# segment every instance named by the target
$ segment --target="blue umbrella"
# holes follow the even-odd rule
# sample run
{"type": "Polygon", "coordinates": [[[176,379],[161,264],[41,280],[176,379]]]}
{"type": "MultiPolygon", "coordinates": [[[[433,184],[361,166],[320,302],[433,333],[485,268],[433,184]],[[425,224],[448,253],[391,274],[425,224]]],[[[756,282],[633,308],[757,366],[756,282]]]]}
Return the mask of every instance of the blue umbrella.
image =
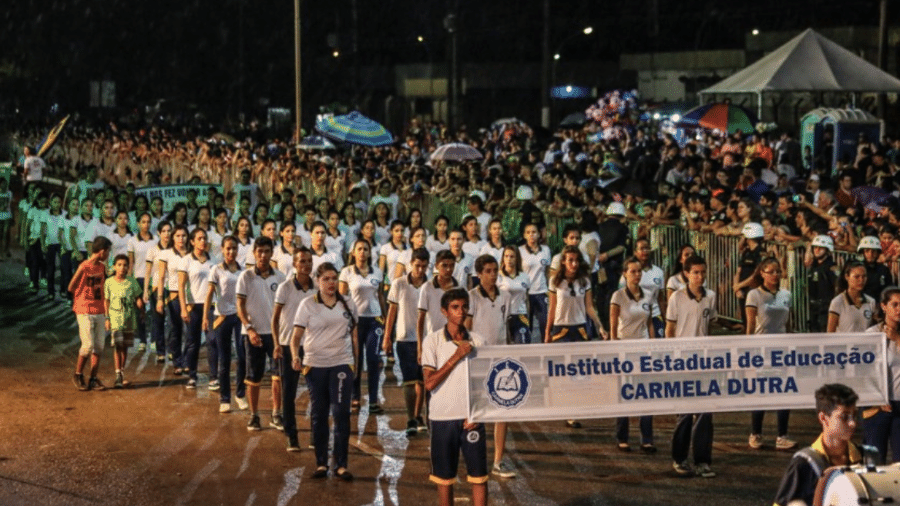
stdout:
{"type": "Polygon", "coordinates": [[[335,149],[335,145],[325,137],[318,135],[311,135],[303,138],[296,146],[296,148],[307,150],[318,150],[335,149]]]}
{"type": "Polygon", "coordinates": [[[323,115],[316,119],[316,130],[329,138],[353,144],[368,146],[382,146],[392,144],[394,140],[390,132],[382,125],[366,117],[356,110],[346,115],[337,116],[329,115],[323,115]]]}

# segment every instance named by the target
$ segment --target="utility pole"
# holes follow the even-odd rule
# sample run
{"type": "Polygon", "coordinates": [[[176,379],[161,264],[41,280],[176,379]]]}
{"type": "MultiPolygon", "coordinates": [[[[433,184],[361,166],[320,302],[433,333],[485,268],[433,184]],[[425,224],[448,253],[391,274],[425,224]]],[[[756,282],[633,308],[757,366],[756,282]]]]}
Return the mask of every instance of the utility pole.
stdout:
{"type": "Polygon", "coordinates": [[[302,105],[301,92],[302,88],[301,81],[301,21],[300,0],[294,0],[295,48],[295,106],[296,110],[295,123],[295,132],[294,136],[296,141],[299,142],[301,138],[301,117],[302,105]]]}

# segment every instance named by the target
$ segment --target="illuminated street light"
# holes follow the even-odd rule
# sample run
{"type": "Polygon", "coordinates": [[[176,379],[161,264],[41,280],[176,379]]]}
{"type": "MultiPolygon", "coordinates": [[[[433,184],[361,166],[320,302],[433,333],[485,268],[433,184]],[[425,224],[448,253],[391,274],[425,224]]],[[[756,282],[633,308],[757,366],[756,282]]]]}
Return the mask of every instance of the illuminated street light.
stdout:
{"type": "Polygon", "coordinates": [[[585,35],[589,35],[593,32],[593,28],[590,26],[583,28],[583,32],[585,35]]]}
{"type": "Polygon", "coordinates": [[[760,33],[758,29],[753,29],[751,33],[755,36],[759,35],[759,33],[760,33]]]}
{"type": "Polygon", "coordinates": [[[560,55],[559,53],[555,53],[553,56],[554,61],[555,60],[559,60],[560,59],[560,55]]]}
{"type": "Polygon", "coordinates": [[[334,50],[332,54],[334,58],[338,58],[340,56],[340,52],[338,50],[334,50]]]}
{"type": "Polygon", "coordinates": [[[420,35],[417,37],[417,41],[421,43],[422,42],[424,42],[424,37],[420,35]]]}

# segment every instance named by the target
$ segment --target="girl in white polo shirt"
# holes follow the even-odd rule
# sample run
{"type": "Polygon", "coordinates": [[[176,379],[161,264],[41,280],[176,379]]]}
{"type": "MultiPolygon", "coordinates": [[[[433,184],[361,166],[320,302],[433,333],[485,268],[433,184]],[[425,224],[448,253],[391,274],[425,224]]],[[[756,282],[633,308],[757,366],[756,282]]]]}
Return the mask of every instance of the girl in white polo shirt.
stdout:
{"type": "Polygon", "coordinates": [[[368,242],[359,239],[352,250],[353,264],[342,269],[339,278],[339,291],[342,296],[349,296],[359,311],[357,331],[359,352],[356,367],[357,374],[353,384],[353,408],[359,405],[361,394],[362,351],[365,350],[365,355],[368,383],[369,414],[380,414],[384,412],[379,403],[379,385],[381,362],[379,352],[384,332],[383,322],[384,306],[384,293],[381,288],[382,272],[379,268],[372,267],[369,261],[371,257],[368,242]]]}
{"type": "Polygon", "coordinates": [[[390,283],[395,277],[395,269],[400,256],[409,249],[404,239],[405,228],[403,222],[395,220],[391,223],[390,230],[390,241],[383,245],[379,251],[378,267],[383,273],[387,273],[388,276],[385,281],[387,287],[389,287],[390,283]]]}
{"type": "MultiPolygon", "coordinates": [[[[788,290],[779,288],[782,273],[780,260],[770,257],[760,261],[752,277],[751,286],[756,286],[747,293],[745,308],[747,325],[746,335],[771,334],[787,334],[789,325],[791,302],[791,295],[788,290]]],[[[776,450],[790,450],[798,445],[786,436],[790,410],[777,410],[777,423],[778,435],[776,441],[776,450]]],[[[761,433],[764,411],[756,410],[751,412],[751,431],[748,444],[753,450],[762,447],[761,433]]]]}
{"type": "Polygon", "coordinates": [[[507,328],[510,334],[510,340],[515,344],[531,344],[531,330],[528,319],[528,289],[530,285],[530,280],[527,274],[522,269],[522,263],[518,247],[511,245],[503,247],[502,258],[497,284],[500,289],[507,291],[510,295],[510,307],[507,319],[507,328]]]}
{"type": "Polygon", "coordinates": [[[280,233],[281,243],[275,246],[275,251],[273,252],[272,259],[275,263],[278,270],[282,272],[289,279],[293,277],[293,268],[295,248],[294,243],[296,229],[296,225],[291,222],[284,222],[280,228],[280,233]]]}
{"type": "Polygon", "coordinates": [[[235,225],[234,236],[238,242],[238,246],[237,257],[238,261],[243,261],[248,255],[252,256],[253,244],[252,222],[247,217],[239,217],[235,225]]]}
{"type": "MultiPolygon", "coordinates": [[[[57,294],[55,288],[57,259],[60,257],[62,244],[65,240],[63,236],[65,232],[65,213],[62,207],[62,198],[57,194],[53,194],[50,199],[50,207],[41,214],[40,234],[41,244],[46,265],[45,276],[49,298],[57,302],[62,300],[61,295],[57,294]]],[[[60,293],[64,285],[60,284],[60,293]]]]}
{"type": "Polygon", "coordinates": [[[431,258],[435,258],[438,252],[445,249],[449,249],[449,218],[444,215],[439,215],[435,220],[434,233],[427,238],[426,243],[426,247],[431,255],[431,258]]]}
{"type": "MultiPolygon", "coordinates": [[[[411,265],[413,253],[416,249],[424,247],[427,239],[427,231],[421,227],[410,228],[410,246],[399,255],[396,265],[394,269],[392,279],[396,279],[408,274],[412,271],[411,265]]],[[[433,262],[429,261],[429,268],[426,272],[433,272],[433,262]]]]}
{"type": "MultiPolygon", "coordinates": [[[[137,222],[137,232],[131,239],[128,244],[128,250],[129,264],[131,272],[142,289],[146,286],[145,279],[148,253],[156,245],[155,238],[150,229],[152,217],[148,212],[144,212],[136,218],[137,222]]],[[[146,351],[147,345],[147,332],[145,318],[139,318],[137,324],[137,336],[139,343],[138,351],[146,351]]]]}
{"type": "Polygon", "coordinates": [[[328,422],[329,411],[333,414],[333,457],[336,465],[335,476],[345,481],[351,481],[354,476],[347,470],[350,429],[350,404],[354,374],[354,364],[358,362],[357,330],[356,325],[358,314],[355,303],[338,292],[338,272],[332,263],[324,263],[315,271],[319,290],[318,294],[303,301],[298,308],[294,322],[294,331],[291,341],[292,365],[295,371],[303,371],[310,395],[310,420],[317,467],[311,477],[319,479],[327,477],[328,468],[329,429],[328,422]]]}
{"type": "Polygon", "coordinates": [[[529,224],[524,227],[523,235],[526,243],[518,248],[522,259],[522,267],[529,277],[530,285],[528,290],[529,306],[529,327],[533,326],[536,319],[541,335],[540,342],[544,342],[546,338],[545,330],[549,328],[548,323],[548,312],[547,279],[548,271],[551,261],[551,253],[549,247],[539,244],[540,232],[536,224],[529,224]]]}
{"type": "Polygon", "coordinates": [[[888,445],[890,441],[892,456],[891,462],[900,462],[900,288],[893,286],[883,289],[880,298],[881,312],[884,321],[870,328],[866,332],[884,333],[886,338],[889,404],[863,409],[863,443],[875,446],[878,450],[881,463],[886,461],[888,445]]]}
{"type": "Polygon", "coordinates": [[[503,235],[502,220],[498,218],[494,218],[489,222],[487,238],[482,247],[479,253],[476,257],[482,254],[490,254],[497,260],[498,264],[502,263],[502,259],[505,242],[503,235]]]}
{"type": "Polygon", "coordinates": [[[325,243],[328,250],[337,253],[342,259],[345,251],[346,234],[340,228],[340,214],[333,208],[328,211],[327,222],[327,227],[325,243]]]}
{"type": "Polygon", "coordinates": [[[876,304],[873,298],[863,292],[867,278],[867,273],[864,265],[857,261],[846,262],[838,282],[840,293],[832,299],[829,308],[827,327],[827,332],[863,332],[872,325],[876,304]]]}
{"type": "MultiPolygon", "coordinates": [[[[623,275],[627,285],[613,293],[610,304],[610,340],[629,339],[646,339],[658,336],[652,335],[656,332],[651,321],[651,313],[653,301],[650,294],[641,289],[640,283],[643,272],[641,261],[634,256],[625,261],[623,275]]],[[[653,442],[652,416],[641,416],[639,420],[641,435],[641,450],[647,453],[655,453],[656,449],[653,442]]],[[[617,421],[616,437],[618,442],[617,448],[621,451],[626,452],[631,451],[628,443],[629,433],[629,417],[619,417],[617,421]]]]}
{"type": "Polygon", "coordinates": [[[157,289],[157,312],[162,314],[165,306],[168,310],[168,315],[170,327],[166,342],[167,352],[175,367],[174,374],[180,375],[187,371],[182,352],[182,340],[184,332],[184,326],[178,294],[178,276],[177,271],[183,257],[189,255],[187,229],[185,225],[175,225],[172,234],[173,248],[162,250],[158,256],[159,264],[159,278],[160,284],[157,289]]]}
{"type": "MultiPolygon", "coordinates": [[[[197,378],[197,370],[203,323],[210,315],[204,312],[204,303],[209,287],[208,281],[210,270],[213,265],[207,252],[208,242],[206,231],[198,227],[193,230],[190,235],[191,254],[183,257],[178,269],[179,300],[182,318],[187,326],[187,333],[185,347],[185,362],[189,378],[187,384],[187,388],[196,388],[197,378]]],[[[215,378],[219,375],[215,369],[218,365],[216,348],[210,344],[209,350],[210,378],[215,378]]]]}
{"type": "Polygon", "coordinates": [[[460,225],[460,229],[464,235],[464,241],[462,248],[465,253],[473,258],[477,258],[481,253],[481,251],[486,242],[481,239],[480,232],[480,225],[476,217],[470,215],[465,217],[460,225]]]}
{"type": "Polygon", "coordinates": [[[165,315],[163,310],[158,308],[158,302],[164,299],[158,295],[158,287],[163,287],[163,292],[167,292],[161,281],[161,258],[163,251],[171,248],[171,242],[172,228],[170,223],[166,221],[161,221],[156,228],[159,240],[156,244],[151,247],[146,256],[146,264],[144,268],[144,288],[143,293],[145,305],[150,307],[151,324],[150,331],[152,341],[155,345],[158,365],[165,362],[166,337],[165,332],[165,315]]]}

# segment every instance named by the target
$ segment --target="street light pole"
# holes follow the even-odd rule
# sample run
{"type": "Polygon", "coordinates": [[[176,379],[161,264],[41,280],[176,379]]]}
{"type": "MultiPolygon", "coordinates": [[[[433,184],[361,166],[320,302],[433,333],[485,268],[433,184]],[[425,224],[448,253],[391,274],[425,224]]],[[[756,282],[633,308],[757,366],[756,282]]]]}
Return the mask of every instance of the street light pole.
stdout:
{"type": "Polygon", "coordinates": [[[550,0],[544,0],[543,6],[544,24],[543,28],[541,86],[541,126],[545,128],[550,128],[550,96],[549,98],[550,66],[550,0]]]}
{"type": "MultiPolygon", "coordinates": [[[[552,62],[550,76],[551,76],[550,85],[551,89],[557,87],[557,66],[558,62],[561,58],[561,50],[567,43],[582,34],[588,36],[593,33],[593,29],[590,25],[581,30],[581,34],[578,33],[571,35],[562,41],[560,43],[556,48],[552,56],[553,60],[552,62]]],[[[548,114],[548,122],[552,117],[554,112],[554,102],[550,101],[551,107],[548,114]]]]}
{"type": "Polygon", "coordinates": [[[296,110],[295,125],[295,139],[298,143],[301,138],[301,119],[302,105],[301,92],[302,88],[301,81],[301,23],[300,0],[294,0],[295,56],[295,106],[296,110]]]}

